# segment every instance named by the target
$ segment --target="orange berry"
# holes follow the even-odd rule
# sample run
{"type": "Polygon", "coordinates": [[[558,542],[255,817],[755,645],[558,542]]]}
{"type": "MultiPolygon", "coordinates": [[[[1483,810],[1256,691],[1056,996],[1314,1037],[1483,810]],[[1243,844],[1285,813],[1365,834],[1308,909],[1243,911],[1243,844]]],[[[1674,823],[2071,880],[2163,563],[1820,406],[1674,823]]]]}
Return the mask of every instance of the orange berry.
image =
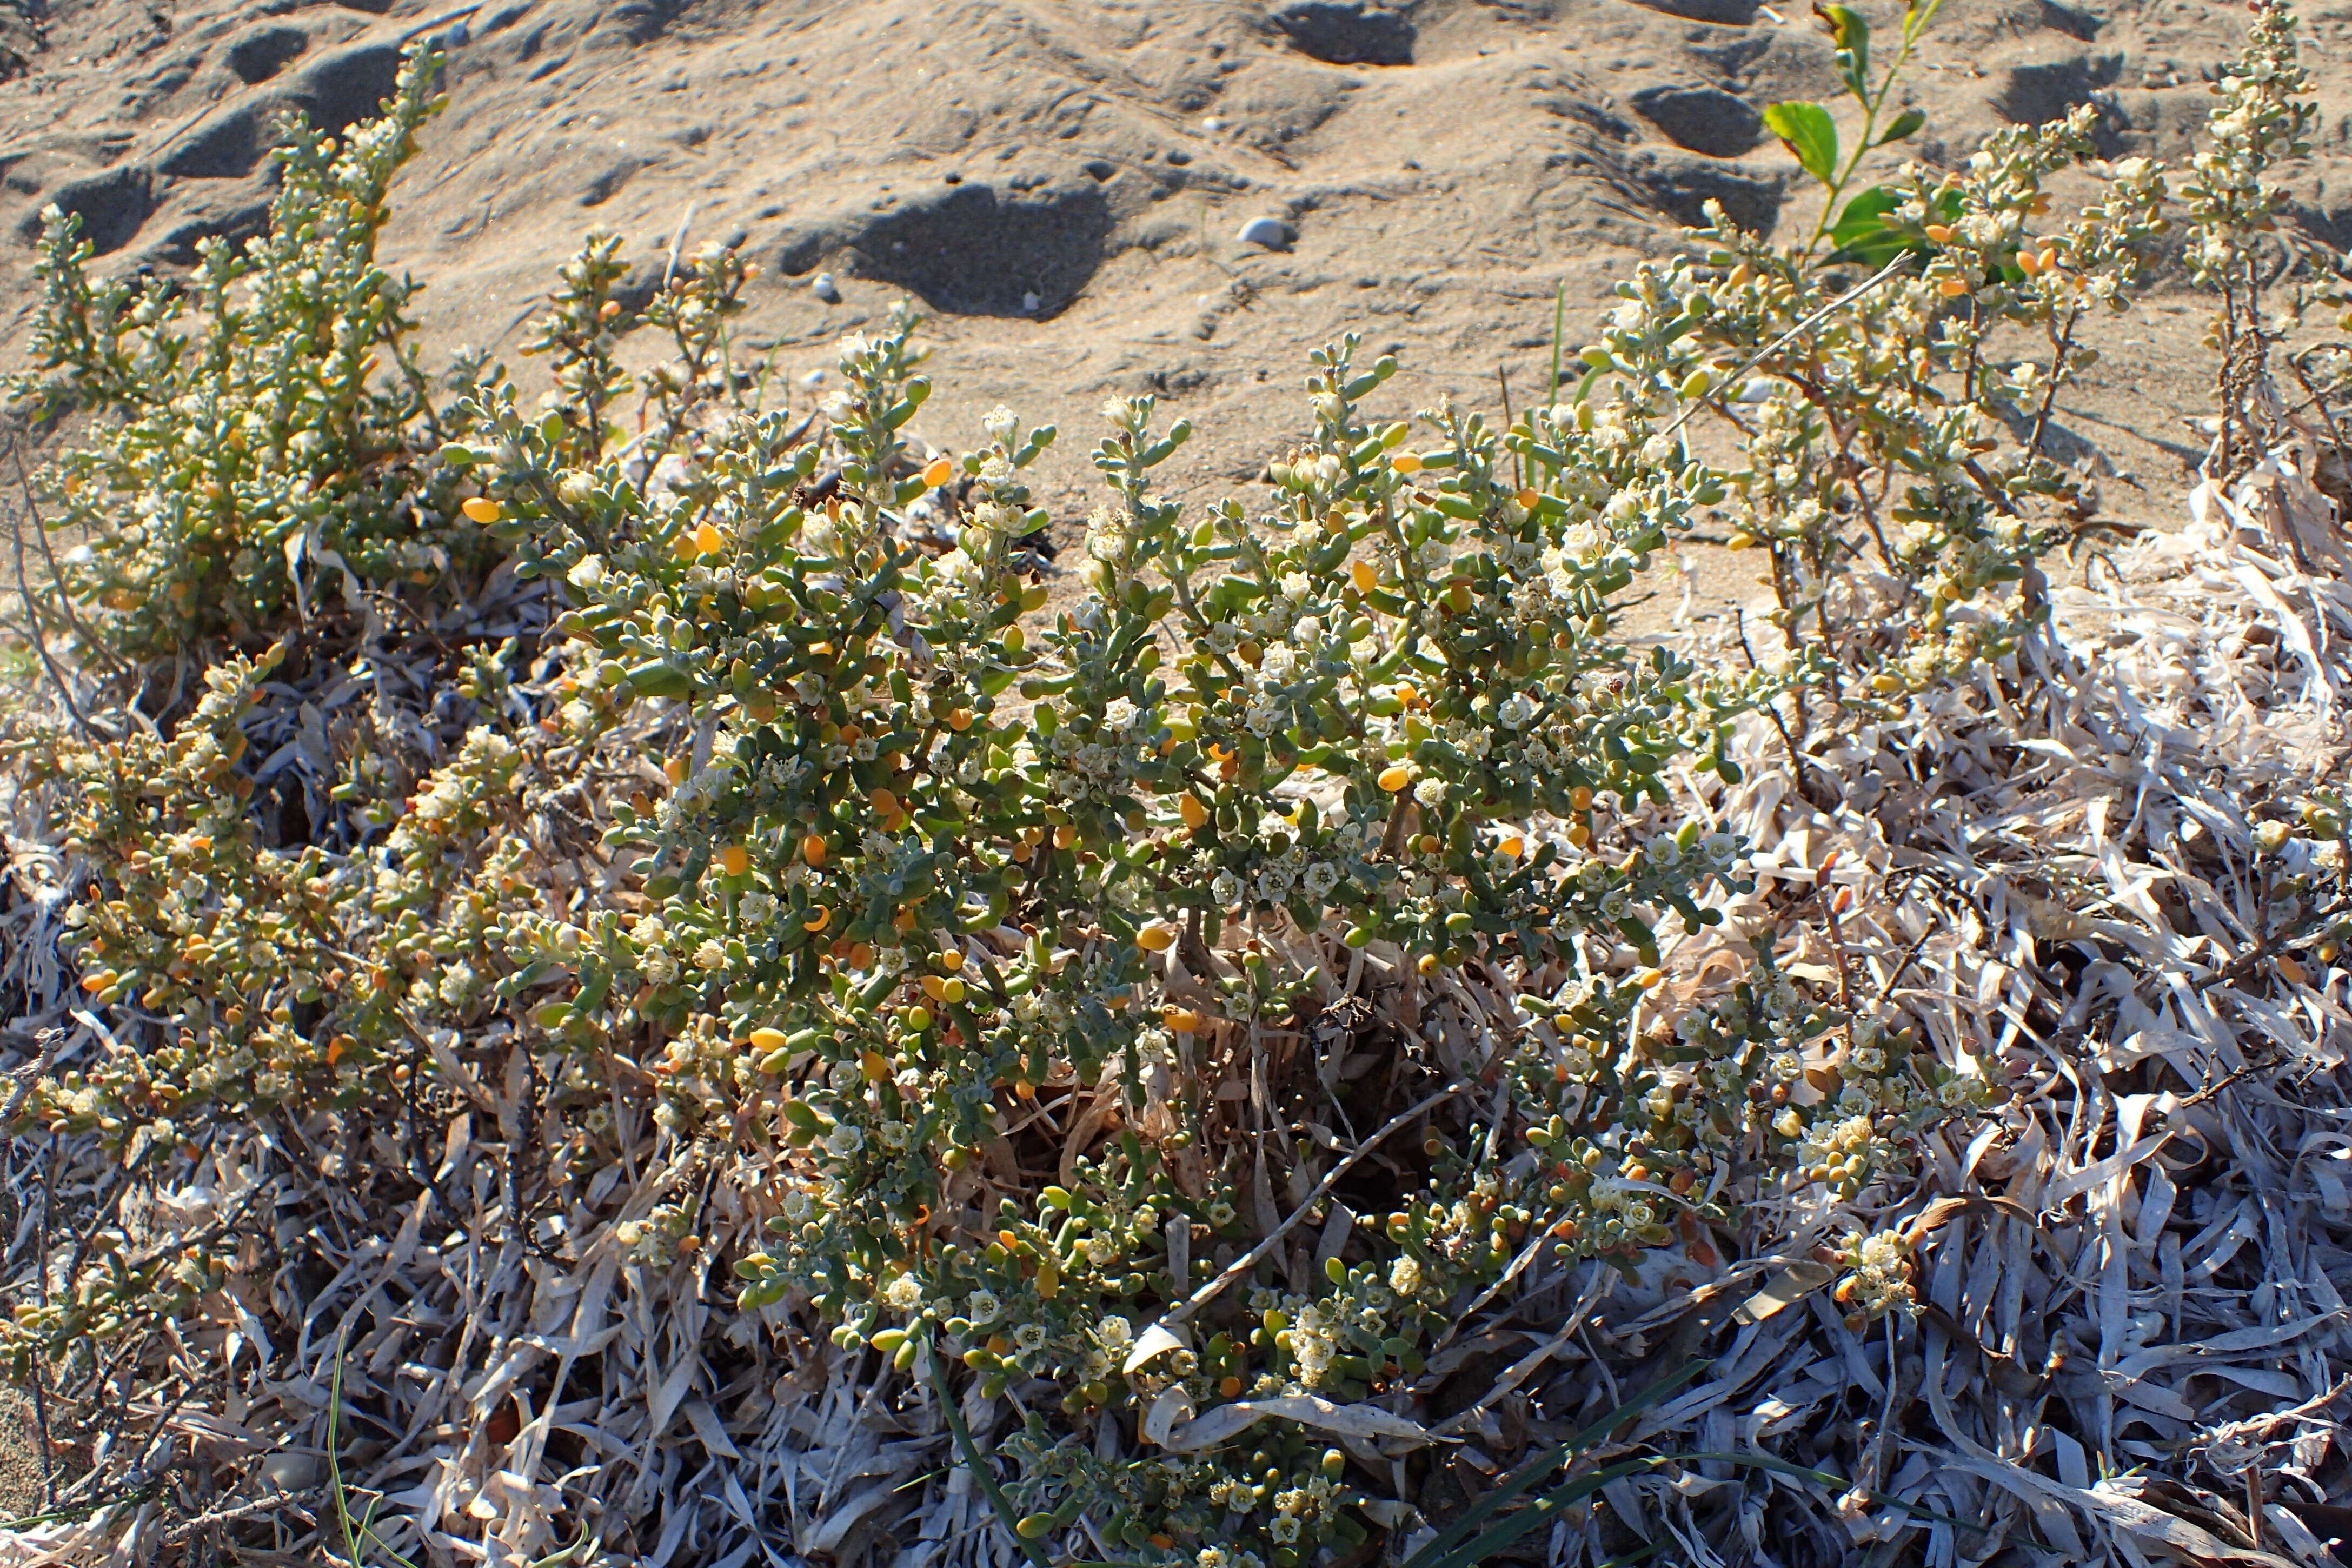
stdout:
{"type": "Polygon", "coordinates": [[[718,859],[723,872],[731,877],[743,875],[749,867],[750,857],[747,849],[742,844],[729,844],[719,852],[718,859]]]}
{"type": "Polygon", "coordinates": [[[827,858],[828,847],[823,836],[813,833],[803,837],[801,847],[803,860],[812,867],[821,867],[827,858]]]}
{"type": "Polygon", "coordinates": [[[923,470],[921,477],[925,485],[931,489],[936,489],[945,484],[951,476],[952,468],[949,458],[943,455],[933,458],[923,470]]]}
{"type": "Polygon", "coordinates": [[[467,518],[478,524],[488,525],[501,521],[503,514],[500,503],[485,496],[466,499],[461,504],[461,510],[467,518]]]}

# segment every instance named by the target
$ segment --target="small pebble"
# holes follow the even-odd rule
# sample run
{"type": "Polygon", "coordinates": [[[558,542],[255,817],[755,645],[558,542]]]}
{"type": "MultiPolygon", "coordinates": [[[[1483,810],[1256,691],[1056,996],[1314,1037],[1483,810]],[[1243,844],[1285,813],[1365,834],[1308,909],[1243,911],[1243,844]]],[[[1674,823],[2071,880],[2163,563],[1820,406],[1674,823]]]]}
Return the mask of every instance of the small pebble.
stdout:
{"type": "Polygon", "coordinates": [[[820,272],[812,281],[810,287],[813,293],[820,300],[827,303],[838,303],[841,297],[835,280],[830,273],[820,272]]]}
{"type": "Polygon", "coordinates": [[[1223,122],[1217,119],[1213,118],[1205,120],[1202,123],[1204,131],[1213,133],[1219,132],[1223,129],[1223,122]]]}
{"type": "Polygon", "coordinates": [[[1024,312],[1033,315],[1038,312],[1042,306],[1042,300],[1040,295],[1034,291],[1026,291],[1023,297],[1023,309],[1024,312]]]}
{"type": "Polygon", "coordinates": [[[826,379],[826,373],[823,368],[809,371],[802,379],[802,384],[805,386],[814,388],[824,384],[826,379]]]}
{"type": "Polygon", "coordinates": [[[1272,250],[1287,250],[1291,240],[1289,226],[1276,217],[1260,216],[1248,221],[1240,230],[1237,237],[1242,243],[1255,245],[1272,250]]]}

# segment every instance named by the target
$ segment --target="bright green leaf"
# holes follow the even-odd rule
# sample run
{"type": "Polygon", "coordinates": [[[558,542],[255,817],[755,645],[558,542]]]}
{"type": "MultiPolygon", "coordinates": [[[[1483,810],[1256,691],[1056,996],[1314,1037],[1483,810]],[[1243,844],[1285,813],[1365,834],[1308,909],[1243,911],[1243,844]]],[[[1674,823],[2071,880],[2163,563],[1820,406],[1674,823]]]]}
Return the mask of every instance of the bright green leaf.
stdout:
{"type": "Polygon", "coordinates": [[[1768,106],[1763,116],[1766,123],[1797,158],[1805,171],[1825,185],[1834,184],[1839,153],[1838,136],[1834,121],[1826,108],[1811,102],[1784,102],[1768,106]]]}
{"type": "Polygon", "coordinates": [[[1922,110],[1913,109],[1905,110],[1895,119],[1885,132],[1876,139],[1875,145],[1883,146],[1904,140],[1917,132],[1926,123],[1926,116],[1922,110]]]}
{"type": "Polygon", "coordinates": [[[1816,0],[1815,14],[1831,34],[1837,55],[1836,64],[1856,99],[1866,99],[1870,30],[1867,20],[1845,5],[1824,5],[1816,0]]]}
{"type": "Polygon", "coordinates": [[[1828,235],[1839,258],[1875,266],[1883,264],[1899,251],[1916,246],[1916,239],[1887,225],[1886,217],[1901,205],[1901,195],[1887,186],[1874,186],[1861,193],[1846,204],[1828,235]]]}

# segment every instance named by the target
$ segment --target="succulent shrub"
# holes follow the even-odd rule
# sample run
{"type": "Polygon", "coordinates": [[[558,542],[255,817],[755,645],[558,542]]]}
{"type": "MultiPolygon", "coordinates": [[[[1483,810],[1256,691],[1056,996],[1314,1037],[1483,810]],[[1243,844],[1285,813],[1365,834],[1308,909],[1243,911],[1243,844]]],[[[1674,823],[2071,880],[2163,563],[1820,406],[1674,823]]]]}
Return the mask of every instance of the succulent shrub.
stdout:
{"type": "Polygon", "coordinates": [[[44,476],[49,526],[79,535],[63,570],[93,658],[142,658],[221,641],[254,652],[289,626],[369,594],[444,591],[476,576],[490,556],[425,456],[440,433],[430,379],[421,370],[406,306],[420,285],[385,270],[376,257],[393,181],[436,111],[438,53],[416,52],[405,63],[383,116],[334,142],[294,117],[285,124],[268,233],[241,244],[205,240],[195,270],[184,279],[94,280],[79,216],[47,208],[37,268],[45,291],[31,336],[36,368],[12,382],[13,397],[37,417],[81,409],[92,415],[87,444],[64,452],[44,476]]]}
{"type": "MultiPolygon", "coordinates": [[[[1503,426],[1456,407],[1372,414],[1395,365],[1345,338],[1312,356],[1305,426],[1264,499],[1185,512],[1154,481],[1192,432],[1146,398],[1114,400],[1091,458],[1109,494],[1085,526],[1082,597],[1048,616],[1032,474],[1056,436],[999,409],[960,455],[909,434],[931,390],[910,310],[841,344],[839,393],[809,415],[768,407],[728,331],[753,269],[724,247],[687,258],[633,313],[616,245],[595,238],[566,268],[536,339],[554,390],[527,409],[501,366],[468,357],[436,407],[372,248],[390,174],[432,107],[419,58],[384,120],[338,148],[296,132],[277,233],[235,257],[215,247],[185,296],[91,285],[66,224],[51,230],[48,394],[114,409],[53,479],[90,542],[71,582],[96,652],[207,659],[202,698],[164,727],[63,746],[47,770],[89,879],[68,923],[83,988],[126,1044],[32,1083],[15,1126],[100,1141],[135,1171],[196,1160],[225,1130],[339,1117],[373,1127],[463,1105],[482,1074],[524,1075],[535,1154],[575,1188],[614,1165],[621,1101],[650,1098],[669,1156],[731,1198],[667,1197],[613,1237],[641,1268],[723,1256],[746,1321],[889,1357],[905,1397],[1018,1397],[1007,1525],[1155,1563],[1292,1564],[1365,1539],[1372,1431],[1464,1312],[1538,1260],[1626,1269],[1669,1247],[1703,1268],[1758,1197],[1819,1208],[1904,1168],[1921,1130],[1982,1097],[1898,1028],[1835,1005],[1769,962],[1706,1005],[1669,1005],[1663,970],[1752,887],[1696,781],[1738,779],[1730,726],[1810,674],[1700,667],[1619,637],[1616,615],[1655,552],[1706,509],[1734,505],[1787,572],[1790,628],[1827,594],[1839,530],[1869,517],[1928,531],[1890,577],[1923,605],[1916,636],[2031,547],[2000,503],[2047,476],[2029,459],[1988,479],[1969,423],[1927,396],[1937,377],[1981,374],[1942,278],[2012,253],[2041,170],[2081,129],[2030,136],[1911,204],[1981,229],[1812,327],[1843,265],[1716,231],[1713,256],[1642,271],[1580,389],[1503,426]],[[320,626],[315,570],[337,566],[363,603],[426,569],[533,584],[520,629],[448,650],[423,720],[381,693],[368,722],[336,731],[331,810],[292,842],[257,821],[251,735],[300,721],[285,648],[352,681],[382,653],[388,618],[320,626]],[[1780,455],[1719,474],[1679,439],[1740,357],[1777,389],[1739,418],[1780,455]],[[631,375],[615,338],[643,323],[676,353],[631,375]]],[[[158,1251],[110,1230],[5,1331],[18,1362],[88,1363],[119,1336],[172,1322],[267,1257],[215,1240],[158,1251]]],[[[1864,1315],[1907,1304],[1895,1244],[1858,1239],[1843,1299],[1864,1315]]],[[[2072,310],[2040,265],[1969,281],[1984,312],[2072,310]]],[[[1883,673],[1916,650],[1847,638],[1829,654],[1883,673]]],[[[556,1212],[507,1219],[567,1247],[556,1212]]]]}
{"type": "Polygon", "coordinates": [[[1718,219],[1685,255],[1641,268],[1618,289],[1623,301],[1583,355],[1586,389],[1612,381],[1672,431],[1698,417],[1727,425],[1742,458],[1727,474],[1731,545],[1766,551],[1786,649],[1817,672],[1817,697],[1868,711],[2011,652],[2039,615],[2039,557],[2072,531],[2064,513],[2083,501],[2081,479],[2042,450],[2057,389],[2097,357],[2081,331],[2098,312],[2124,310],[2167,232],[2165,177],[2145,158],[2096,166],[2102,197],[2063,224],[2047,223],[2053,174],[2093,163],[2093,108],[2042,126],[2002,129],[1957,170],[1906,164],[1890,182],[1845,196],[1865,153],[1919,129],[1916,110],[1877,129],[1893,83],[1934,11],[1932,0],[1906,12],[1896,56],[1874,75],[1867,21],[1843,6],[1821,7],[1848,94],[1864,112],[1859,140],[1842,152],[1835,117],[1822,104],[1776,104],[1767,120],[1824,191],[1822,221],[1803,242],[1773,243],[1718,219]],[[2039,352],[2002,363],[2020,340],[2040,340],[2039,352]]]}
{"type": "MultiPolygon", "coordinates": [[[[2194,156],[2179,194],[2190,237],[2187,258],[2195,281],[2220,296],[2205,346],[2217,353],[2216,389],[2221,418],[2210,465],[2218,479],[2232,478],[2251,466],[2278,437],[2282,399],[2270,379],[2271,351],[2285,335],[2285,325],[2264,309],[2265,284],[2304,256],[2323,248],[2278,231],[2277,216],[2285,205],[2284,193],[2267,176],[2309,153],[2319,114],[2311,78],[2299,63],[2295,17],[2285,5],[2257,5],[2240,59],[2212,85],[2218,101],[2209,116],[2206,144],[2194,156]]],[[[2320,292],[2341,305],[2341,289],[2328,265],[2320,292]]]]}

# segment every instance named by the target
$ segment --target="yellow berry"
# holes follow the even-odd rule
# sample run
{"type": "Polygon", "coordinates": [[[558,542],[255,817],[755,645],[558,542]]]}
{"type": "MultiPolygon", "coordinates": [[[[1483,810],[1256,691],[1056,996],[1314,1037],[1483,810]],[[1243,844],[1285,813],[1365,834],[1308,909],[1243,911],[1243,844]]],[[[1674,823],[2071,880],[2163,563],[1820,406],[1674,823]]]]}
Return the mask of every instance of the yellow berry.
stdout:
{"type": "Polygon", "coordinates": [[[478,524],[488,525],[500,521],[504,513],[499,501],[484,497],[475,497],[465,500],[461,504],[461,510],[467,518],[478,524]]]}
{"type": "Polygon", "coordinates": [[[1412,770],[1402,764],[1394,764],[1382,771],[1378,779],[1379,787],[1386,792],[1393,794],[1402,790],[1411,783],[1412,770]]]}

